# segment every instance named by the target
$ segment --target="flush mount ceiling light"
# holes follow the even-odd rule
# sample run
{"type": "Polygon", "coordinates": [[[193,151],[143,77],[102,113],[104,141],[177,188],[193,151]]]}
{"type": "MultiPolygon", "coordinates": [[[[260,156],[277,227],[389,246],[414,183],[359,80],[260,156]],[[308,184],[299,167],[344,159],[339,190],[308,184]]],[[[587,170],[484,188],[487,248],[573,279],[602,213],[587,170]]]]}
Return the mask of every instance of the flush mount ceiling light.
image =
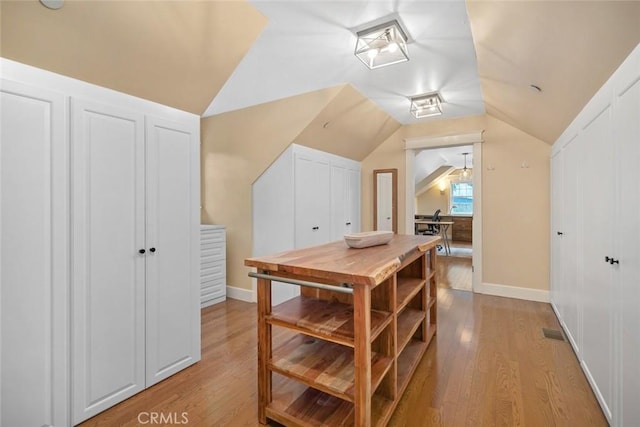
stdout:
{"type": "Polygon", "coordinates": [[[373,69],[410,60],[407,53],[407,36],[400,26],[397,20],[393,20],[361,31],[357,32],[358,37],[354,54],[369,68],[373,69]]]}
{"type": "Polygon", "coordinates": [[[431,93],[410,98],[411,102],[410,111],[413,116],[417,118],[423,118],[442,114],[441,104],[443,101],[440,95],[436,92],[431,93]]]}

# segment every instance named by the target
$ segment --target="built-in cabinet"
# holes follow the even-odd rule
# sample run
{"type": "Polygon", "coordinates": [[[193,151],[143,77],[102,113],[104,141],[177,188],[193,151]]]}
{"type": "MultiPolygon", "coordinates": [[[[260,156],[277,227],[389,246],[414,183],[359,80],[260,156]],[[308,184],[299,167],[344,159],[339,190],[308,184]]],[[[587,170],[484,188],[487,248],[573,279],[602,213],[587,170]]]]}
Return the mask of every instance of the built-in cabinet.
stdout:
{"type": "MultiPolygon", "coordinates": [[[[345,233],[360,232],[360,163],[349,159],[292,143],[254,183],[252,187],[253,215],[253,255],[257,256],[326,243],[343,238],[345,233]]],[[[274,303],[279,303],[299,295],[299,288],[287,284],[274,282],[272,287],[274,303]]]]}
{"type": "Polygon", "coordinates": [[[3,59],[2,95],[1,195],[2,323],[2,425],[69,425],[78,423],[200,360],[199,225],[199,117],[3,59]]]}
{"type": "Polygon", "coordinates": [[[200,272],[201,294],[201,307],[205,307],[222,302],[226,300],[226,233],[225,226],[219,225],[201,225],[201,257],[200,262],[201,268],[200,272]]]}
{"type": "Polygon", "coordinates": [[[616,426],[640,426],[640,408],[637,404],[637,397],[640,393],[640,373],[636,367],[640,356],[640,318],[638,311],[640,300],[640,193],[637,160],[640,156],[640,45],[599,91],[554,145],[551,163],[552,234],[551,239],[551,292],[552,304],[610,424],[616,426]]]}

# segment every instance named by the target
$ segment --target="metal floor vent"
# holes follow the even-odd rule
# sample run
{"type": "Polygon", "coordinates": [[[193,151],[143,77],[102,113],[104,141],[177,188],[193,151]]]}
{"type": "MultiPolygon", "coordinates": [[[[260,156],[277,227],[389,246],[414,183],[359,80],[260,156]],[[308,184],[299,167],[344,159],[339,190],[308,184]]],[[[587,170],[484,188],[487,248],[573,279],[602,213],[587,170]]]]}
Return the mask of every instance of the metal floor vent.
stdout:
{"type": "Polygon", "coordinates": [[[561,330],[542,328],[542,331],[545,338],[547,338],[561,341],[565,341],[565,339],[564,335],[561,330]]]}

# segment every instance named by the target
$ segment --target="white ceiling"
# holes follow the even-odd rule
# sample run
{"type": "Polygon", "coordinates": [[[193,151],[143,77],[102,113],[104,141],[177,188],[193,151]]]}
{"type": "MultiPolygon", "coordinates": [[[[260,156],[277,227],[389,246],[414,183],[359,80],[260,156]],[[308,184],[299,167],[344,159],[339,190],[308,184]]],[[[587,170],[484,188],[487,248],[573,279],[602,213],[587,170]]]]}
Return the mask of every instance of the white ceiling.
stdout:
{"type": "Polygon", "coordinates": [[[473,168],[473,146],[459,146],[457,147],[449,147],[423,150],[418,153],[415,158],[415,182],[418,183],[442,166],[451,166],[460,169],[464,167],[464,157],[461,153],[469,153],[466,157],[466,164],[468,168],[473,168]]]}
{"type": "Polygon", "coordinates": [[[268,24],[204,113],[208,116],[239,109],[337,85],[348,83],[402,124],[418,123],[435,118],[416,119],[410,114],[408,97],[438,90],[444,99],[442,118],[451,118],[485,113],[473,41],[464,1],[456,0],[442,1],[388,0],[370,1],[283,1],[253,0],[249,2],[268,18],[268,24]],[[353,54],[356,41],[355,31],[363,29],[363,25],[386,17],[398,17],[409,34],[409,61],[374,70],[367,69],[353,54]]]}

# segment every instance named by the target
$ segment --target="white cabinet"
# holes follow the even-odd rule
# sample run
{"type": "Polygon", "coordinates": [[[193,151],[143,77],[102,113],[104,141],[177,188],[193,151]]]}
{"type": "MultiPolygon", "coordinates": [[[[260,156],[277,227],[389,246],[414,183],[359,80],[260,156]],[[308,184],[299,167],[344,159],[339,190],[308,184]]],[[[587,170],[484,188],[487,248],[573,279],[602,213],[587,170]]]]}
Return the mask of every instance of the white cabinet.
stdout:
{"type": "Polygon", "coordinates": [[[199,216],[199,116],[0,58],[3,77],[1,90],[0,191],[1,369],[0,424],[14,426],[73,425],[182,369],[200,359],[199,216]]]}
{"type": "Polygon", "coordinates": [[[65,99],[62,94],[1,79],[0,86],[0,281],[1,292],[0,323],[1,327],[0,344],[0,426],[64,426],[69,424],[68,397],[68,347],[69,343],[68,302],[69,297],[68,274],[68,148],[66,138],[65,99]]]}
{"type": "Polygon", "coordinates": [[[71,105],[72,120],[73,258],[73,377],[74,423],[80,422],[148,387],[199,360],[199,250],[198,185],[197,132],[188,126],[163,120],[125,109],[73,98],[71,105]]]}
{"type": "Polygon", "coordinates": [[[204,307],[225,301],[226,297],[226,238],[225,227],[220,225],[201,225],[201,267],[200,271],[201,295],[201,307],[204,307]]]}
{"type": "MultiPolygon", "coordinates": [[[[345,233],[360,232],[360,163],[349,159],[294,144],[291,144],[278,158],[252,185],[253,230],[253,255],[258,256],[340,240],[345,233]]],[[[273,305],[294,297],[299,294],[298,286],[272,282],[273,305]]]]}
{"type": "Polygon", "coordinates": [[[552,304],[571,342],[606,417],[613,426],[640,426],[640,409],[636,402],[640,391],[640,372],[636,366],[640,356],[640,288],[640,192],[637,160],[640,156],[640,46],[638,46],[588,104],[554,145],[552,161],[552,235],[551,284],[552,304]]]}

